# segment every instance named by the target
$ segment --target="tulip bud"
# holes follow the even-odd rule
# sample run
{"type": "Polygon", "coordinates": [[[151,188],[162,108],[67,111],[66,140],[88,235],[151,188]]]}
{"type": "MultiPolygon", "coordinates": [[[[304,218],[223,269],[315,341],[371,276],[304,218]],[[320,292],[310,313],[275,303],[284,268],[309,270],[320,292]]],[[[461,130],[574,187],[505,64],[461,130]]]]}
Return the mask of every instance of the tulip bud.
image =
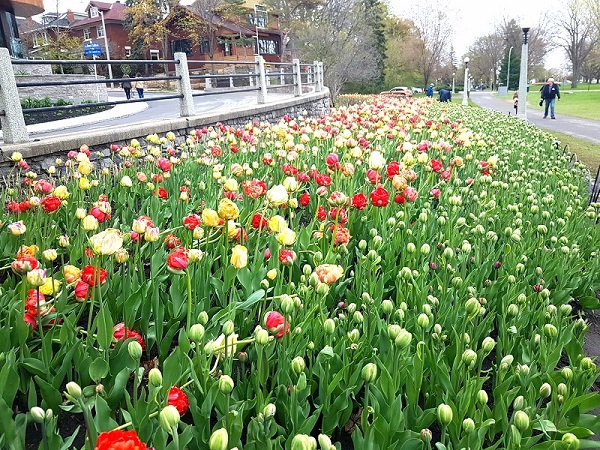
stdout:
{"type": "Polygon", "coordinates": [[[361,372],[361,375],[363,380],[368,383],[372,382],[376,379],[377,375],[377,368],[376,364],[372,363],[367,363],[363,368],[361,372]]]}
{"type": "Polygon", "coordinates": [[[387,299],[385,300],[383,300],[381,304],[381,308],[382,312],[388,315],[391,314],[394,308],[394,306],[391,300],[387,299]]]}
{"type": "Polygon", "coordinates": [[[556,327],[552,324],[545,324],[544,327],[544,334],[551,339],[555,339],[558,335],[558,331],[556,327]]]}
{"type": "Polygon", "coordinates": [[[539,391],[540,397],[545,398],[549,397],[551,395],[552,389],[549,383],[543,383],[539,391]]]}
{"type": "Polygon", "coordinates": [[[395,339],[395,346],[402,350],[403,349],[407,348],[410,344],[412,339],[412,334],[408,331],[405,329],[401,329],[395,339]]]}
{"type": "Polygon", "coordinates": [[[269,335],[268,331],[261,328],[261,329],[257,330],[255,334],[256,343],[259,345],[266,345],[269,341],[269,335]]]}
{"type": "Polygon", "coordinates": [[[462,362],[469,368],[473,368],[475,365],[477,361],[477,353],[471,349],[468,349],[463,352],[462,357],[462,362]]]}
{"type": "Polygon", "coordinates": [[[44,411],[41,407],[35,406],[31,408],[30,413],[34,421],[38,423],[43,423],[45,419],[45,413],[44,411]]]}
{"type": "Polygon", "coordinates": [[[332,446],[335,448],[332,443],[330,438],[327,436],[323,434],[319,434],[318,437],[318,441],[321,448],[321,450],[331,450],[332,446]]]}
{"type": "Polygon", "coordinates": [[[220,392],[221,392],[226,395],[230,394],[234,388],[234,382],[230,376],[226,375],[222,375],[219,379],[218,385],[220,392]]]}
{"type": "Polygon", "coordinates": [[[568,387],[563,383],[559,383],[557,387],[557,393],[560,395],[564,396],[568,395],[568,387]]]}
{"type": "Polygon", "coordinates": [[[354,329],[347,333],[348,340],[349,339],[352,343],[356,343],[360,337],[360,333],[358,329],[354,329]]]}
{"type": "Polygon", "coordinates": [[[151,368],[149,372],[148,377],[150,385],[153,386],[157,387],[162,386],[162,382],[163,380],[161,371],[157,368],[151,368]]]}
{"type": "Polygon", "coordinates": [[[143,350],[141,346],[136,339],[128,343],[128,351],[131,358],[137,361],[141,358],[143,350]]]}
{"type": "Polygon", "coordinates": [[[268,403],[263,409],[263,414],[267,420],[268,419],[274,417],[276,412],[276,408],[275,404],[271,403],[268,403]]]}
{"type": "Polygon", "coordinates": [[[66,386],[67,393],[74,399],[80,399],[82,396],[82,390],[80,386],[75,382],[68,382],[66,386]]]}
{"type": "Polygon", "coordinates": [[[523,411],[520,410],[515,413],[514,418],[514,423],[518,429],[518,430],[522,432],[528,429],[530,424],[530,420],[528,414],[523,411]]]}
{"type": "Polygon", "coordinates": [[[478,314],[481,307],[481,305],[478,300],[477,298],[471,297],[465,303],[465,310],[469,318],[473,318],[478,314]]]}
{"type": "Polygon", "coordinates": [[[426,443],[429,444],[432,440],[433,436],[431,431],[429,429],[425,428],[426,429],[422,429],[420,434],[421,436],[421,440],[426,443]]]}
{"type": "Polygon", "coordinates": [[[306,366],[304,359],[300,356],[297,356],[292,360],[291,367],[294,373],[298,375],[304,371],[306,366]]]}
{"type": "Polygon", "coordinates": [[[502,359],[500,363],[500,370],[508,370],[514,360],[514,358],[512,355],[508,355],[503,358],[502,359]]]}
{"type": "Polygon", "coordinates": [[[307,384],[306,374],[303,372],[301,373],[300,373],[296,387],[298,391],[302,391],[306,388],[307,384]]]}
{"type": "Polygon", "coordinates": [[[363,323],[364,319],[364,318],[361,312],[359,311],[355,311],[353,315],[353,321],[359,324],[363,323]]]}
{"type": "Polygon", "coordinates": [[[325,283],[319,283],[317,286],[316,291],[318,295],[325,296],[329,291],[329,285],[328,285],[325,283]]]}
{"type": "Polygon", "coordinates": [[[577,450],[580,448],[580,444],[579,440],[574,434],[570,433],[565,433],[562,437],[561,441],[564,445],[564,448],[568,450],[577,450]]]}
{"type": "Polygon", "coordinates": [[[331,335],[334,333],[335,329],[335,323],[333,319],[329,318],[327,319],[326,319],[323,325],[323,329],[326,335],[331,335]]]}
{"type": "Polygon", "coordinates": [[[192,341],[197,343],[201,341],[203,339],[205,332],[204,326],[198,323],[191,326],[189,332],[189,337],[192,341]]]}
{"type": "Polygon", "coordinates": [[[159,415],[159,421],[160,425],[166,432],[171,433],[173,432],[173,428],[177,427],[180,421],[180,414],[175,406],[169,405],[162,409],[159,415]]]}
{"type": "Polygon", "coordinates": [[[442,403],[437,408],[437,417],[439,421],[442,425],[447,425],[452,422],[453,418],[453,413],[452,409],[449,405],[442,403]]]}
{"type": "Polygon", "coordinates": [[[291,446],[291,450],[316,450],[316,441],[313,437],[303,434],[297,434],[292,440],[291,446]]]}
{"type": "Polygon", "coordinates": [[[487,404],[488,400],[488,395],[486,391],[484,390],[479,390],[477,394],[477,401],[482,405],[483,405],[487,404]]]}
{"type": "Polygon", "coordinates": [[[596,370],[596,367],[592,359],[588,357],[584,357],[580,362],[580,365],[581,369],[588,371],[592,371],[596,370]]]}
{"type": "Polygon", "coordinates": [[[417,320],[417,324],[422,328],[426,328],[429,326],[430,322],[429,318],[426,314],[422,313],[418,316],[417,320]]]}
{"type": "Polygon", "coordinates": [[[470,418],[467,418],[463,420],[462,425],[463,429],[467,434],[470,433],[475,430],[475,424],[474,420],[470,418]]]}
{"type": "Polygon", "coordinates": [[[228,433],[225,428],[221,428],[213,432],[209,440],[209,450],[228,450],[228,433]]]}
{"type": "Polygon", "coordinates": [[[223,328],[223,334],[226,336],[230,336],[234,331],[234,323],[230,320],[228,320],[224,323],[223,328]]]}
{"type": "Polygon", "coordinates": [[[569,367],[564,367],[561,369],[561,373],[566,382],[572,380],[573,376],[573,372],[571,368],[569,367]]]}
{"type": "Polygon", "coordinates": [[[484,352],[486,355],[490,353],[494,348],[495,347],[495,343],[494,339],[488,336],[482,342],[482,348],[484,352]]]}
{"type": "Polygon", "coordinates": [[[517,316],[519,312],[519,308],[516,304],[512,303],[508,306],[507,311],[507,315],[510,317],[515,317],[517,316]]]}

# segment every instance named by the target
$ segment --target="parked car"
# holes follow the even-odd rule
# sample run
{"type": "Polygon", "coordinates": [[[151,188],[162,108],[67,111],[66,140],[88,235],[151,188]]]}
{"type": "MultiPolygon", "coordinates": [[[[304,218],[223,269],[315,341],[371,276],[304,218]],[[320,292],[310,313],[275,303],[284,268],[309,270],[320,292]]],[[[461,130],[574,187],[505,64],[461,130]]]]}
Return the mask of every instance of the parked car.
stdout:
{"type": "Polygon", "coordinates": [[[381,92],[381,95],[390,95],[404,97],[412,97],[413,93],[411,89],[407,87],[395,87],[387,91],[381,92]]]}
{"type": "Polygon", "coordinates": [[[423,93],[423,89],[421,88],[415,87],[411,87],[412,92],[416,94],[421,94],[423,93]]]}

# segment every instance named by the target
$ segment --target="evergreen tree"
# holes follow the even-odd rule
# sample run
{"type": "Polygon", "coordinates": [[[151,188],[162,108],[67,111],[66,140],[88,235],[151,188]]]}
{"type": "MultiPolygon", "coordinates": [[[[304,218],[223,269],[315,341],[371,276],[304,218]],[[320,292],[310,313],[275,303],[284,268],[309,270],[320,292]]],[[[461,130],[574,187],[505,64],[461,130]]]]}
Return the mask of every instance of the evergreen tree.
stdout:
{"type": "Polygon", "coordinates": [[[510,72],[509,83],[508,90],[517,90],[519,81],[520,71],[520,56],[514,50],[510,52],[508,47],[505,51],[502,61],[500,70],[499,77],[500,82],[506,85],[507,78],[508,62],[509,52],[510,54],[510,72]]]}

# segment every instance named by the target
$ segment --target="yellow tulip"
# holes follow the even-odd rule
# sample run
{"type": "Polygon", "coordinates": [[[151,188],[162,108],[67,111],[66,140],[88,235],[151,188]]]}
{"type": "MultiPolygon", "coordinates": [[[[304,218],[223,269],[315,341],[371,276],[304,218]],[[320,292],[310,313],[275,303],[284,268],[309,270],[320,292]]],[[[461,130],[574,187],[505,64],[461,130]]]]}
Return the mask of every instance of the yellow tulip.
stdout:
{"type": "Polygon", "coordinates": [[[109,228],[89,238],[93,249],[96,254],[107,255],[111,255],[122,248],[123,244],[123,239],[119,230],[111,228],[109,228]]]}
{"type": "Polygon", "coordinates": [[[233,247],[232,252],[231,259],[231,263],[235,268],[240,269],[246,267],[248,260],[248,252],[246,247],[241,245],[237,245],[233,247]]]}

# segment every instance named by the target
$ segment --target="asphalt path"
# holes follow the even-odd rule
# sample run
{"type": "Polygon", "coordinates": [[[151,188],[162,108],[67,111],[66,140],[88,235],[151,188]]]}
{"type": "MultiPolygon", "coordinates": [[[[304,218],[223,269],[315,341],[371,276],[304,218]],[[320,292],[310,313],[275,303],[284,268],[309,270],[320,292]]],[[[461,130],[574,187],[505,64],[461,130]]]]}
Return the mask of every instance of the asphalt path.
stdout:
{"type": "MultiPolygon", "coordinates": [[[[579,118],[560,114],[561,101],[557,101],[555,106],[556,116],[555,121],[549,118],[543,119],[543,112],[538,109],[527,109],[527,121],[537,126],[542,129],[564,133],[572,136],[590,141],[596,144],[600,144],[600,121],[579,118]]],[[[498,98],[496,94],[488,91],[473,91],[470,96],[471,101],[479,106],[497,111],[506,114],[514,115],[514,110],[512,100],[505,100],[498,98]]]]}
{"type": "MultiPolygon", "coordinates": [[[[132,124],[138,124],[148,122],[154,122],[179,117],[179,99],[169,99],[167,100],[140,102],[134,102],[130,104],[118,105],[114,108],[105,112],[73,119],[48,123],[47,125],[40,124],[37,130],[35,126],[28,127],[30,139],[35,140],[64,135],[84,133],[93,129],[94,131],[132,124]]],[[[257,97],[256,92],[233,93],[204,95],[194,97],[194,107],[196,114],[225,112],[235,108],[250,108],[257,105],[257,97]]],[[[279,94],[269,92],[268,96],[269,102],[293,97],[293,94],[279,94]]],[[[110,100],[124,98],[122,90],[109,91],[110,100]]],[[[164,92],[145,92],[145,99],[169,94],[164,92]]]]}

